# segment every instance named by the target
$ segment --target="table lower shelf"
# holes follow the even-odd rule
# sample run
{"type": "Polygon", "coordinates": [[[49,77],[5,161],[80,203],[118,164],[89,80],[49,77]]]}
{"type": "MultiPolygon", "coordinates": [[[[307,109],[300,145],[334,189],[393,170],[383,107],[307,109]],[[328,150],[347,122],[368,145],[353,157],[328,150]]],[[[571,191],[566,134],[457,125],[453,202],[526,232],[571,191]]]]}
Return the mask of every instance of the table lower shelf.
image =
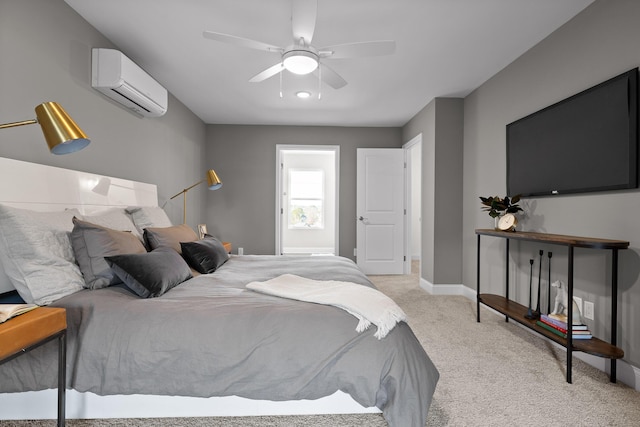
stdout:
{"type": "MultiPolygon", "coordinates": [[[[478,298],[481,303],[499,312],[523,325],[567,348],[567,340],[559,336],[536,324],[536,320],[532,320],[525,317],[528,308],[516,302],[507,299],[501,296],[492,294],[480,294],[478,298]]],[[[605,358],[614,359],[619,359],[624,357],[624,351],[618,347],[594,337],[586,340],[573,340],[572,350],[586,353],[605,358]]]]}

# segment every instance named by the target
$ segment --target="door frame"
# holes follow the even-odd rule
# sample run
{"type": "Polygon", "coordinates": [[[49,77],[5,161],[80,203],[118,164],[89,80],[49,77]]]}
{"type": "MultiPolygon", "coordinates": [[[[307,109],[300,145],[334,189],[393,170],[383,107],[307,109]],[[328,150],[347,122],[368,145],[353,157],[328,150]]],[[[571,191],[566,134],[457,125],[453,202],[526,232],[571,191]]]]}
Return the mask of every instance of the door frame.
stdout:
{"type": "MultiPolygon", "coordinates": [[[[405,235],[405,253],[407,259],[404,266],[404,270],[405,274],[411,274],[412,260],[412,240],[411,235],[414,230],[412,230],[412,224],[413,216],[411,207],[414,202],[412,195],[412,163],[409,155],[412,148],[418,145],[422,146],[422,132],[403,145],[405,156],[405,210],[406,210],[404,231],[405,235]]],[[[422,169],[422,159],[419,159],[420,163],[422,169]]],[[[420,181],[422,181],[422,177],[420,177],[420,181]]]]}
{"type": "Polygon", "coordinates": [[[334,240],[334,254],[339,256],[339,210],[340,168],[340,145],[307,145],[285,144],[276,144],[276,198],[275,223],[276,227],[275,246],[275,255],[282,255],[282,218],[284,207],[282,202],[283,186],[284,181],[283,176],[283,153],[286,151],[330,151],[334,153],[335,171],[335,208],[334,217],[335,221],[334,240]]]}

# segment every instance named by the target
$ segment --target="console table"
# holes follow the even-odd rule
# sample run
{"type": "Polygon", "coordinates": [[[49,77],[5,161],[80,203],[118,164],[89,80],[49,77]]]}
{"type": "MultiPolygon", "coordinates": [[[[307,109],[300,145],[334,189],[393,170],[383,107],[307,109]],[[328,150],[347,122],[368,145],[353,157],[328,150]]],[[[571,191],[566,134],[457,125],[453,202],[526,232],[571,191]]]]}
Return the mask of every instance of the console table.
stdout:
{"type": "MultiPolygon", "coordinates": [[[[476,229],[477,241],[477,322],[480,322],[480,307],[481,303],[505,315],[505,322],[510,318],[544,336],[558,343],[567,349],[566,374],[566,381],[571,384],[572,351],[579,351],[610,359],[610,381],[616,383],[616,361],[624,356],[624,351],[616,346],[617,332],[617,291],[618,269],[618,250],[628,248],[629,242],[624,241],[531,232],[515,231],[501,231],[490,229],[476,229]],[[568,296],[569,301],[573,301],[574,247],[611,250],[612,260],[611,286],[612,290],[611,301],[611,334],[610,341],[606,342],[594,337],[587,340],[573,340],[571,328],[568,328],[566,339],[559,336],[537,325],[535,320],[525,318],[528,308],[509,299],[509,244],[511,240],[518,240],[565,246],[568,250],[568,270],[567,274],[568,296]],[[480,293],[480,280],[481,252],[480,240],[482,235],[506,239],[506,275],[505,279],[506,285],[505,296],[480,293]]],[[[572,310],[568,310],[568,324],[572,325],[572,310]]]]}
{"type": "Polygon", "coordinates": [[[57,427],[65,427],[65,400],[66,378],[66,310],[62,308],[40,307],[10,319],[0,325],[0,364],[6,362],[48,342],[54,340],[58,340],[58,412],[57,427]]]}

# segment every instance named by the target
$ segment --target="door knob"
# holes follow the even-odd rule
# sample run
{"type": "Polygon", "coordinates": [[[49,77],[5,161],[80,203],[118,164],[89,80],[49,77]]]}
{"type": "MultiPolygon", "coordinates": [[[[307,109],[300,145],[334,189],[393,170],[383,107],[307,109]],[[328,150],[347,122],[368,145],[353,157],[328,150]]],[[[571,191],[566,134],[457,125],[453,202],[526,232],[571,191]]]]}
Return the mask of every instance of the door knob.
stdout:
{"type": "Polygon", "coordinates": [[[358,220],[361,221],[365,221],[369,219],[362,216],[359,216],[358,220]]]}

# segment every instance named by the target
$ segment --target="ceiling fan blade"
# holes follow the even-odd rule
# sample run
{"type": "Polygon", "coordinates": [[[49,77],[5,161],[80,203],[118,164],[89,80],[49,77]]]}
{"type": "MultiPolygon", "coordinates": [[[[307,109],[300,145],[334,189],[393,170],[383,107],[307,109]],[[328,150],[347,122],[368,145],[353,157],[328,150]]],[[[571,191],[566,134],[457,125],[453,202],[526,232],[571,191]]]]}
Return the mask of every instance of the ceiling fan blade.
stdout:
{"type": "Polygon", "coordinates": [[[325,47],[319,50],[320,57],[324,57],[334,59],[361,57],[381,56],[393,54],[395,51],[395,41],[391,40],[383,40],[379,41],[374,41],[350,43],[325,47]]]}
{"type": "Polygon", "coordinates": [[[334,70],[330,67],[321,62],[319,69],[314,72],[314,74],[319,73],[322,81],[330,86],[335,89],[339,89],[347,85],[347,82],[334,70]]]}
{"type": "Polygon", "coordinates": [[[254,83],[261,82],[275,75],[284,70],[284,66],[281,62],[274,65],[259,73],[250,79],[249,82],[254,83]]]}
{"type": "Polygon", "coordinates": [[[242,47],[271,52],[278,52],[282,53],[284,49],[280,47],[257,41],[249,39],[231,35],[209,31],[203,31],[203,36],[209,39],[242,47]]]}
{"type": "Polygon", "coordinates": [[[306,46],[310,45],[314,34],[317,14],[317,0],[293,0],[292,7],[292,26],[294,42],[296,43],[300,43],[300,39],[304,39],[304,45],[306,46]]]}

